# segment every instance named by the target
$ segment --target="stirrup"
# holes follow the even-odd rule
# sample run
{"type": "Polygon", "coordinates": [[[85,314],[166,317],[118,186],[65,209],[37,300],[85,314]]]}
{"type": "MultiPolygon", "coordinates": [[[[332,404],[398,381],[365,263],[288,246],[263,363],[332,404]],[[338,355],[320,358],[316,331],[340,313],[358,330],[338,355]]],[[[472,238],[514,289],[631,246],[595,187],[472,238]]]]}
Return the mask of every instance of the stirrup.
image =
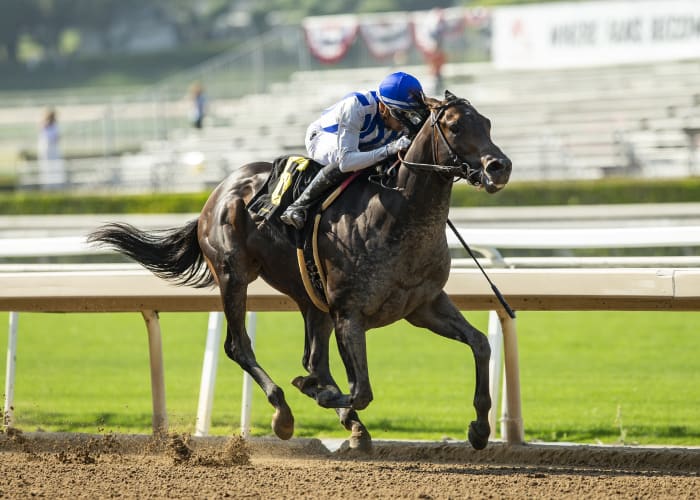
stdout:
{"type": "Polygon", "coordinates": [[[306,211],[302,208],[297,208],[290,205],[283,213],[280,217],[280,220],[286,224],[294,227],[298,230],[300,230],[304,227],[306,220],[306,211]]]}

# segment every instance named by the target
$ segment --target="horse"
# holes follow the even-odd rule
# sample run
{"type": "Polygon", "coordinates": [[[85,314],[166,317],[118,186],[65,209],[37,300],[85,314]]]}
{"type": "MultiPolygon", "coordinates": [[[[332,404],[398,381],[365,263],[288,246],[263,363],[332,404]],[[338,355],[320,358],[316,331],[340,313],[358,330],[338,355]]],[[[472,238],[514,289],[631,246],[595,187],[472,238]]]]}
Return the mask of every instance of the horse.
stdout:
{"type": "Polygon", "coordinates": [[[245,206],[264,184],[273,165],[267,161],[245,164],[226,177],[211,193],[198,218],[176,228],[146,232],[124,223],[108,223],[89,234],[89,242],[112,247],[137,261],[158,276],[181,285],[201,287],[218,285],[228,328],[224,346],[227,356],[250,374],[264,392],[274,411],[270,427],[280,439],[292,438],[295,420],[282,390],[258,363],[245,328],[247,285],[259,277],[296,302],[304,320],[304,351],[301,364],[308,374],[294,378],[292,384],[322,407],[335,409],[341,423],[350,433],[350,448],[371,449],[371,435],[357,414],[374,400],[368,373],[366,331],[402,320],[470,346],[477,371],[473,403],[477,419],[469,423],[468,440],[476,450],[487,446],[490,430],[487,416],[491,406],[488,367],[491,350],[486,336],[468,322],[443,290],[451,269],[445,231],[453,183],[460,178],[490,194],[501,190],[510,178],[512,163],[491,138],[491,122],[468,101],[445,91],[445,99],[423,98],[429,114],[403,157],[399,156],[393,188],[366,181],[355,181],[322,213],[317,234],[318,255],[326,280],[327,312],[315,305],[304,286],[296,257],[296,245],[276,227],[256,220],[245,206]],[[350,392],[344,395],[329,370],[329,340],[334,329],[350,392]]]}

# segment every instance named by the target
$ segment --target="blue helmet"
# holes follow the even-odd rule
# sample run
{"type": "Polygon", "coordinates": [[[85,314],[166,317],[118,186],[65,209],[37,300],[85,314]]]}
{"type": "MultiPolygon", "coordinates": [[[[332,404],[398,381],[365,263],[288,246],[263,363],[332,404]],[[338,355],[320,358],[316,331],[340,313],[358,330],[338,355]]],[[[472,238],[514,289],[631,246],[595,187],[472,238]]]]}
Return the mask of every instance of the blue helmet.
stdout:
{"type": "Polygon", "coordinates": [[[412,75],[402,72],[396,72],[385,77],[379,85],[378,90],[379,96],[382,102],[390,108],[398,108],[404,110],[412,110],[423,106],[422,99],[423,90],[419,81],[412,75]]]}

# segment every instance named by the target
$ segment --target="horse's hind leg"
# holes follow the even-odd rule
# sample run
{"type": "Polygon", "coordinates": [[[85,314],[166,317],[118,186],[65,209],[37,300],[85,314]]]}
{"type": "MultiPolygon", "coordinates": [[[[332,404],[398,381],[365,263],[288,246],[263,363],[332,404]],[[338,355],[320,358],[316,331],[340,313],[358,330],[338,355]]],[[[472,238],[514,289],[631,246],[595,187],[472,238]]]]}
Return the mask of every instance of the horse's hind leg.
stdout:
{"type": "MultiPolygon", "coordinates": [[[[305,329],[305,344],[302,364],[309,373],[306,377],[296,377],[293,383],[301,392],[315,399],[320,406],[327,407],[333,407],[335,400],[343,395],[331,374],[329,364],[329,340],[333,325],[329,316],[311,305],[304,311],[305,329]]],[[[341,423],[350,433],[349,444],[352,449],[370,450],[371,446],[371,436],[354,409],[348,408],[334,408],[339,417],[341,423]]]]}
{"type": "Polygon", "coordinates": [[[283,390],[277,385],[257,362],[250,340],[245,327],[245,310],[247,284],[239,283],[234,286],[225,277],[220,283],[225,314],[227,319],[227,336],[223,347],[228,357],[240,365],[256,382],[264,391],[270,404],[276,409],[272,419],[272,429],[279,438],[288,439],[292,437],[294,430],[294,420],[291,410],[286,402],[283,390]]]}
{"type": "Polygon", "coordinates": [[[270,404],[275,408],[271,426],[276,435],[282,439],[289,439],[293,436],[294,428],[294,420],[291,410],[286,402],[283,390],[275,383],[258,363],[255,356],[248,336],[243,321],[239,322],[237,318],[231,320],[227,312],[227,335],[224,346],[225,351],[228,357],[240,365],[256,382],[264,391],[270,404]]]}
{"type": "Polygon", "coordinates": [[[439,335],[465,343],[471,347],[475,361],[476,371],[476,384],[474,400],[474,405],[478,419],[470,424],[468,436],[470,442],[475,449],[482,449],[487,445],[490,432],[488,420],[488,413],[491,407],[491,402],[489,390],[489,370],[490,348],[487,337],[468,322],[450,300],[443,291],[434,301],[423,305],[405,319],[417,326],[427,328],[439,335]]]}
{"type": "Polygon", "coordinates": [[[349,408],[336,408],[335,410],[339,417],[341,424],[351,433],[348,442],[350,448],[365,451],[370,451],[372,448],[372,441],[371,436],[365,425],[361,422],[358,414],[356,410],[349,408]]]}
{"type": "Polygon", "coordinates": [[[294,419],[281,388],[274,382],[258,363],[245,327],[247,285],[257,275],[255,265],[250,261],[246,250],[247,222],[245,209],[241,201],[233,209],[232,224],[213,225],[206,234],[200,235],[200,245],[219,286],[225,315],[227,320],[227,335],[224,345],[225,353],[250,375],[264,391],[268,400],[275,410],[272,420],[272,429],[280,439],[290,439],[294,431],[294,419]]]}

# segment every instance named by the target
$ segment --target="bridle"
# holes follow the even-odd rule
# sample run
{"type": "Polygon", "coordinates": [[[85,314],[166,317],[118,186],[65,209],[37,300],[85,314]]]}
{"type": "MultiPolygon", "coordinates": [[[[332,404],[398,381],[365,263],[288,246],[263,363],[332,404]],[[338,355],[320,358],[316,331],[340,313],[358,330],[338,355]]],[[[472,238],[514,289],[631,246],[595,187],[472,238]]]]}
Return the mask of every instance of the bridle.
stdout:
{"type": "MultiPolygon", "coordinates": [[[[410,162],[399,156],[399,161],[408,167],[428,171],[437,171],[453,178],[465,178],[469,184],[478,187],[482,187],[481,176],[481,170],[473,167],[466,161],[462,159],[448,140],[439,123],[446,109],[454,105],[460,104],[471,105],[465,98],[454,98],[435,108],[431,108],[430,123],[433,130],[432,138],[433,152],[433,164],[410,162]],[[437,163],[437,156],[438,136],[449,152],[453,165],[441,165],[437,163]]],[[[452,222],[448,218],[447,223],[465,249],[470,255],[489,284],[495,295],[509,316],[514,319],[516,315],[496,286],[491,280],[468,245],[452,222]]]]}
{"type": "Polygon", "coordinates": [[[430,109],[430,122],[433,132],[432,136],[433,154],[433,163],[425,163],[411,162],[406,160],[399,154],[399,161],[406,166],[420,170],[438,172],[453,178],[464,179],[470,184],[477,187],[481,187],[481,168],[475,168],[468,162],[462,158],[448,140],[440,124],[440,120],[448,108],[459,104],[470,105],[469,101],[463,98],[452,99],[437,107],[430,109]],[[451,165],[442,165],[437,163],[438,140],[440,140],[450,155],[451,165]]]}

